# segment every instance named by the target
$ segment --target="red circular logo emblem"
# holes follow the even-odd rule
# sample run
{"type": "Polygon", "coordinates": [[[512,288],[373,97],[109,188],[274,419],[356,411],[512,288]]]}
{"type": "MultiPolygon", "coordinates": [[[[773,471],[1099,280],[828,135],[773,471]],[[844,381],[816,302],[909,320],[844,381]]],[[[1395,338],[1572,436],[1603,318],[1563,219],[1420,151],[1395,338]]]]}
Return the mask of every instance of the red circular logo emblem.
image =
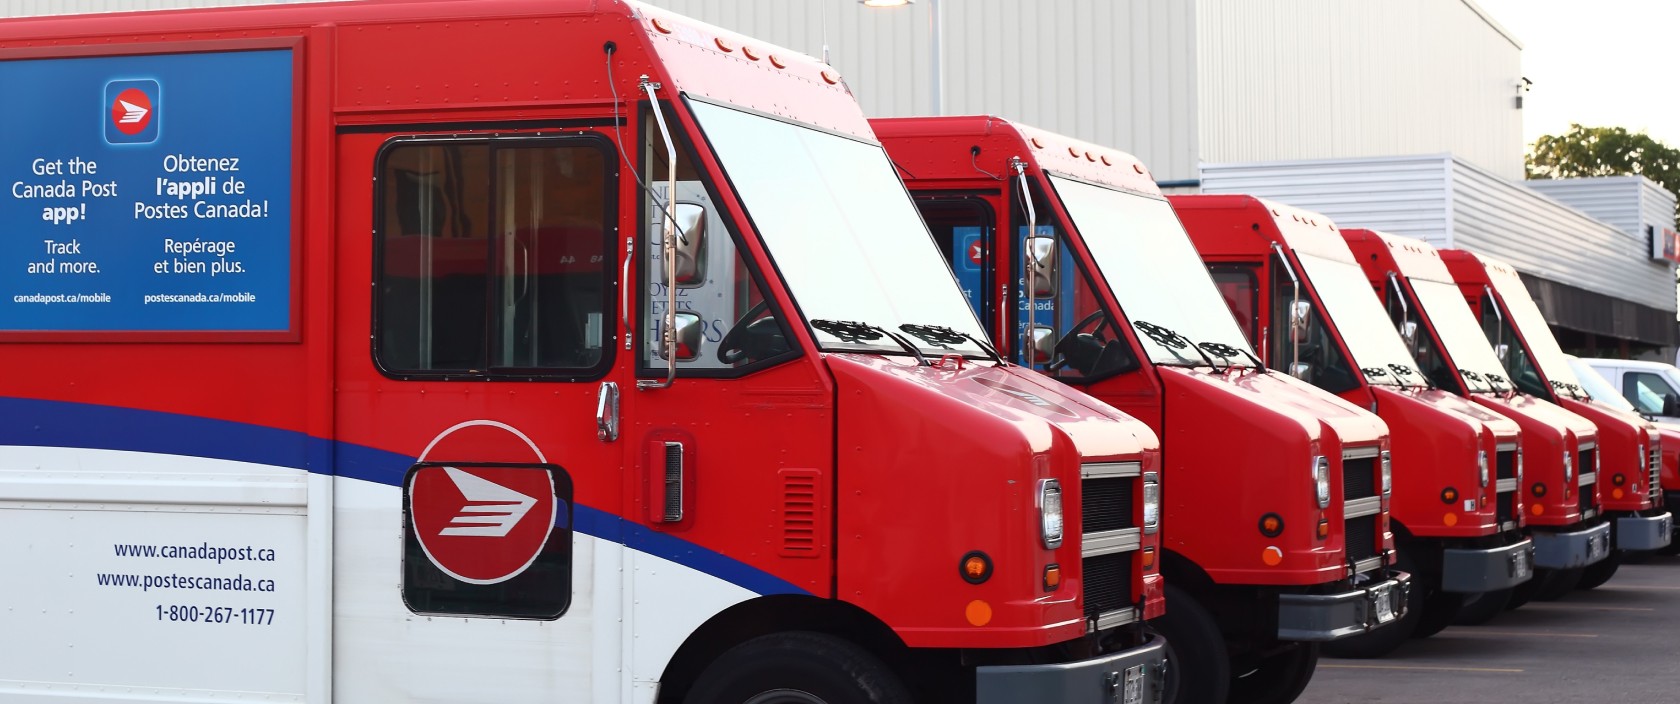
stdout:
{"type": "Polygon", "coordinates": [[[549,469],[531,468],[434,466],[418,469],[408,487],[412,529],[427,557],[437,568],[459,580],[475,584],[494,584],[514,578],[530,566],[545,546],[558,514],[554,483],[549,469]]]}
{"type": "Polygon", "coordinates": [[[968,256],[971,261],[976,264],[981,264],[984,257],[984,250],[981,242],[977,240],[970,244],[969,249],[968,256]]]}
{"type": "Polygon", "coordinates": [[[111,106],[113,124],[116,129],[126,135],[135,135],[145,130],[151,121],[154,107],[151,98],[143,91],[138,88],[129,88],[124,90],[116,97],[111,106]]]}

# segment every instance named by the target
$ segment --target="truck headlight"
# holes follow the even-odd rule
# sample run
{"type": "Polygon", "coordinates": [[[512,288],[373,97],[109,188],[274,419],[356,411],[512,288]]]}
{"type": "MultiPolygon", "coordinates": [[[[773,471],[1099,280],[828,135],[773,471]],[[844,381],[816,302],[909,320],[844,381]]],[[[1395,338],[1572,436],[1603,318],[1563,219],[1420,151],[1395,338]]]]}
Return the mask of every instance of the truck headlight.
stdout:
{"type": "Polygon", "coordinates": [[[1326,457],[1322,455],[1314,456],[1312,470],[1316,493],[1316,497],[1319,508],[1323,509],[1327,508],[1330,502],[1330,492],[1329,463],[1326,457]]]}
{"type": "Polygon", "coordinates": [[[1058,479],[1041,480],[1039,487],[1038,505],[1041,518],[1041,536],[1044,546],[1048,549],[1058,548],[1062,545],[1064,523],[1061,488],[1058,479]]]}
{"type": "Polygon", "coordinates": [[[1565,450],[1563,454],[1563,459],[1564,479],[1565,483],[1573,482],[1574,467],[1571,451],[1565,450]]]}
{"type": "Polygon", "coordinates": [[[1643,449],[1639,454],[1639,465],[1641,474],[1643,474],[1648,468],[1649,449],[1643,449]]]}
{"type": "Polygon", "coordinates": [[[1392,489],[1392,460],[1390,451],[1382,451],[1380,460],[1381,468],[1381,486],[1382,494],[1386,496],[1391,495],[1392,489]]]}
{"type": "Polygon", "coordinates": [[[1523,451],[1520,444],[1516,450],[1515,465],[1515,477],[1519,485],[1521,484],[1524,472],[1523,455],[1523,451]]]}
{"type": "Polygon", "coordinates": [[[1480,485],[1483,487],[1488,487],[1490,476],[1489,470],[1488,455],[1484,449],[1478,452],[1477,461],[1480,485]]]}
{"type": "Polygon", "coordinates": [[[1143,533],[1152,535],[1158,531],[1160,515],[1160,490],[1159,475],[1153,471],[1143,474],[1143,533]]]}

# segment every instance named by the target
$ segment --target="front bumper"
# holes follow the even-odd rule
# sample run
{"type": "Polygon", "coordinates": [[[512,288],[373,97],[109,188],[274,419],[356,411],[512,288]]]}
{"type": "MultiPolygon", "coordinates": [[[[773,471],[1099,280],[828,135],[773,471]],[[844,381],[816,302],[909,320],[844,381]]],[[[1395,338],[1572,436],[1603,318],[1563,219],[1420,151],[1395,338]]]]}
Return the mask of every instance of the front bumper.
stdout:
{"type": "Polygon", "coordinates": [[[1615,518],[1615,547],[1620,550],[1643,551],[1657,550],[1669,545],[1672,537],[1673,523],[1672,515],[1665,511],[1659,515],[1650,517],[1635,515],[1619,516],[1615,518]]]}
{"type": "Polygon", "coordinates": [[[1592,527],[1566,532],[1552,532],[1539,529],[1534,529],[1531,536],[1535,547],[1534,567],[1548,569],[1568,569],[1584,567],[1602,560],[1608,556],[1611,546],[1611,525],[1606,522],[1592,527]]]}
{"type": "Polygon", "coordinates": [[[1362,634],[1404,617],[1409,592],[1411,575],[1397,570],[1389,570],[1384,580],[1371,584],[1362,585],[1337,594],[1284,594],[1279,596],[1277,638],[1288,641],[1329,641],[1362,634]]]}
{"type": "Polygon", "coordinates": [[[1021,702],[1041,702],[1055,704],[1159,704],[1163,695],[1167,663],[1165,640],[1153,634],[1145,644],[1130,649],[1076,662],[1038,665],[984,666],[976,668],[977,704],[1015,704],[1021,702]]]}
{"type": "Polygon", "coordinates": [[[1446,592],[1465,593],[1482,593],[1510,588],[1532,579],[1536,558],[1535,543],[1527,538],[1511,545],[1485,549],[1451,548],[1443,550],[1442,590],[1446,592]]]}

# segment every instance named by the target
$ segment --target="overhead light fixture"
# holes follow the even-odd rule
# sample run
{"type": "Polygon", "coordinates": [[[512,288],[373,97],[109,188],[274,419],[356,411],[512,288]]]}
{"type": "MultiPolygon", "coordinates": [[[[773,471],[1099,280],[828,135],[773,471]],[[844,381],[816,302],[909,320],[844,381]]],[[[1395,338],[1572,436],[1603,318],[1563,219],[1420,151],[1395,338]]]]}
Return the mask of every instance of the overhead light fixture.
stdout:
{"type": "Polygon", "coordinates": [[[860,4],[870,8],[893,7],[897,7],[912,4],[915,0],[859,0],[860,4]]]}

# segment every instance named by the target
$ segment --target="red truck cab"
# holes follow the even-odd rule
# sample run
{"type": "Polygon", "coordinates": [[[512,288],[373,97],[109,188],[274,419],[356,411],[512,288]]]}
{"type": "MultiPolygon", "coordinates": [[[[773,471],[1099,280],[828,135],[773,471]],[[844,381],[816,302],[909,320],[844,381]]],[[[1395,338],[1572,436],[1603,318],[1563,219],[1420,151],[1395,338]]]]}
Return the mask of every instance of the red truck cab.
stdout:
{"type": "Polygon", "coordinates": [[[1533,544],[1522,534],[1519,428],[1514,422],[1454,394],[1432,387],[1418,368],[1332,221],[1323,215],[1244,195],[1186,195],[1169,197],[1237,321],[1269,367],[1290,373],[1382,417],[1390,428],[1393,468],[1392,515],[1400,566],[1413,576],[1413,605],[1401,627],[1383,629],[1336,647],[1341,654],[1383,655],[1411,636],[1433,634],[1453,621],[1466,595],[1511,589],[1532,577],[1533,544]],[[1451,490],[1477,498],[1475,503],[1443,505],[1442,493],[1451,490]]]}
{"type": "MultiPolygon", "coordinates": [[[[0,465],[29,476],[0,487],[0,525],[75,537],[27,544],[7,569],[39,576],[7,597],[44,605],[64,594],[98,594],[63,611],[0,614],[0,632],[76,634],[4,651],[0,676],[46,693],[93,692],[130,702],[189,691],[208,699],[265,698],[318,702],[483,701],[730,702],[802,697],[829,701],[1158,702],[1165,666],[1163,641],[1142,625],[1160,615],[1158,442],[1148,425],[996,355],[844,81],[818,60],[639,3],[580,0],[389,0],[0,20],[0,84],[50,85],[28,111],[11,111],[0,154],[89,163],[127,197],[89,201],[81,239],[98,270],[49,290],[98,304],[0,308],[0,362],[32,370],[0,381],[0,465]],[[262,562],[165,560],[148,553],[197,545],[258,547],[262,562]],[[202,602],[256,614],[258,625],[199,626],[202,602]],[[240,593],[195,593],[203,585],[254,583],[240,593]]],[[[25,223],[24,206],[7,201],[0,222],[25,223]]]]}
{"type": "MultiPolygon", "coordinates": [[[[1523,468],[1519,489],[1528,493],[1523,500],[1529,534],[1535,546],[1536,579],[1513,591],[1512,599],[1519,604],[1533,598],[1553,598],[1576,586],[1587,567],[1605,560],[1610,551],[1610,527],[1599,518],[1596,496],[1597,431],[1592,422],[1545,400],[1520,392],[1505,379],[1502,366],[1470,311],[1464,306],[1456,284],[1434,247],[1420,240],[1363,229],[1343,228],[1341,233],[1407,344],[1425,376],[1438,387],[1467,398],[1516,422],[1521,428],[1523,468]]],[[[1485,498],[1462,489],[1440,495],[1443,504],[1459,503],[1467,508],[1485,498]]]]}
{"type": "Polygon", "coordinates": [[[1593,587],[1606,582],[1614,573],[1622,551],[1650,551],[1664,548],[1671,542],[1672,516],[1662,507],[1661,470],[1662,464],[1661,437],[1654,424],[1634,412],[1623,410],[1593,399],[1580,384],[1539,309],[1514,268],[1505,263],[1464,250],[1443,250],[1440,255],[1514,384],[1522,392],[1547,400],[1595,423],[1600,437],[1596,467],[1599,499],[1611,524],[1617,554],[1584,576],[1583,586],[1593,587]]]}
{"type": "Polygon", "coordinates": [[[1180,528],[1164,532],[1162,569],[1167,578],[1170,608],[1159,624],[1173,653],[1169,699],[1186,702],[1294,700],[1316,667],[1317,644],[1386,627],[1402,614],[1409,577],[1387,569],[1392,557],[1386,503],[1387,430],[1378,416],[1259,364],[1217,294],[1176,217],[1140,162],[1126,153],[990,117],[876,119],[871,122],[906,181],[969,300],[1006,356],[1081,389],[1148,423],[1162,439],[1166,521],[1180,528]]]}

